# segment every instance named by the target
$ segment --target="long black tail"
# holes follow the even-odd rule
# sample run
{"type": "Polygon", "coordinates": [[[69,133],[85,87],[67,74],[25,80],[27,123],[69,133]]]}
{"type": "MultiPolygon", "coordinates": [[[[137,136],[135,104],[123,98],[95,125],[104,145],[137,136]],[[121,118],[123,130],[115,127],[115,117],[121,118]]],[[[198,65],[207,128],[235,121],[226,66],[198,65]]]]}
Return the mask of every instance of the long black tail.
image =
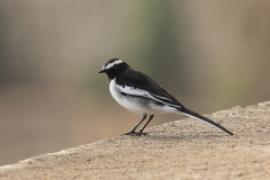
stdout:
{"type": "Polygon", "coordinates": [[[195,112],[184,107],[180,108],[179,107],[179,111],[180,111],[187,114],[200,119],[216,127],[230,135],[234,135],[233,133],[228,130],[224,127],[218,124],[204,116],[201,115],[195,112]]]}

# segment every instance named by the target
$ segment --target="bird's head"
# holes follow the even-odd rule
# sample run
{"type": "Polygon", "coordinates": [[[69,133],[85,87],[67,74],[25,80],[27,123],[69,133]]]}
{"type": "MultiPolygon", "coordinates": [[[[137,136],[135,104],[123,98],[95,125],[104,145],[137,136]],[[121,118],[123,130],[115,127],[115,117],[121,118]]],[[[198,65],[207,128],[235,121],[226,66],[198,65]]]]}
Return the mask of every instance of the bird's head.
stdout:
{"type": "Polygon", "coordinates": [[[109,60],[102,66],[102,69],[98,72],[101,73],[106,73],[109,79],[112,79],[118,75],[122,73],[127,69],[129,68],[129,65],[120,59],[118,58],[113,58],[109,60]]]}

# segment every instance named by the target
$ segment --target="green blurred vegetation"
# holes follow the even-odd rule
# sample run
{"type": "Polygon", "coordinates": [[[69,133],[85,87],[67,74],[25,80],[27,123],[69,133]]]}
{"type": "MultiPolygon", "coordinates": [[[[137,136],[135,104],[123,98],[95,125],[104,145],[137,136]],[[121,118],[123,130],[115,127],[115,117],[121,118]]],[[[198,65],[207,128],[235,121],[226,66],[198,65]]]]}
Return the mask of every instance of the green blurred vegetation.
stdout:
{"type": "MultiPolygon", "coordinates": [[[[165,82],[178,72],[183,70],[182,66],[178,66],[182,62],[180,57],[177,36],[183,36],[177,32],[176,22],[177,18],[173,11],[172,0],[166,1],[159,0],[155,1],[146,1],[142,7],[143,21],[144,26],[140,27],[144,29],[145,32],[141,38],[138,55],[142,55],[138,58],[141,62],[142,66],[146,66],[149,70],[152,75],[162,82],[165,82]]],[[[174,84],[175,88],[179,88],[178,84],[174,84]]]]}

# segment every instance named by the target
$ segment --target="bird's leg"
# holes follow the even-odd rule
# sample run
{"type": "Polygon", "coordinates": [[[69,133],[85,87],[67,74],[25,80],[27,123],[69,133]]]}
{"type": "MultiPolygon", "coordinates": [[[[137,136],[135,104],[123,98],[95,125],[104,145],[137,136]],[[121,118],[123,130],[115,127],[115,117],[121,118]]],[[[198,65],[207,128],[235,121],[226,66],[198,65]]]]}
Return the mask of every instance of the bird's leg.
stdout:
{"type": "Polygon", "coordinates": [[[148,115],[144,113],[142,118],[138,124],[129,132],[122,135],[132,135],[130,136],[138,135],[138,133],[136,133],[136,129],[143,123],[147,116],[148,115]]]}
{"type": "Polygon", "coordinates": [[[143,135],[147,135],[147,133],[143,132],[144,130],[147,126],[152,120],[154,117],[153,113],[152,115],[150,115],[148,120],[143,127],[143,128],[136,134],[140,136],[143,135]]]}

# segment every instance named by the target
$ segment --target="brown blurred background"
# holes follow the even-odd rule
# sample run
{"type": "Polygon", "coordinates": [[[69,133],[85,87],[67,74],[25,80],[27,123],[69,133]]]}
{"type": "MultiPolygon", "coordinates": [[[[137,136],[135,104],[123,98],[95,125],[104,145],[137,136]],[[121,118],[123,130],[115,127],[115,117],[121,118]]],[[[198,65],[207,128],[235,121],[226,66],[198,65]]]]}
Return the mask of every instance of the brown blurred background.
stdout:
{"type": "MultiPolygon", "coordinates": [[[[12,163],[25,158],[47,152],[52,152],[69,147],[88,143],[100,139],[119,135],[125,133],[135,125],[139,117],[119,107],[110,97],[107,86],[107,77],[96,74],[106,60],[113,57],[119,57],[125,60],[134,67],[143,71],[150,75],[173,93],[186,105],[202,113],[208,113],[238,105],[246,105],[269,100],[270,92],[269,76],[270,54],[270,1],[258,0],[221,1],[207,0],[198,1],[180,0],[128,0],[42,0],[0,0],[0,7],[0,148],[0,164],[12,163]]],[[[175,115],[160,115],[153,124],[159,124],[181,118],[175,115]]]]}

